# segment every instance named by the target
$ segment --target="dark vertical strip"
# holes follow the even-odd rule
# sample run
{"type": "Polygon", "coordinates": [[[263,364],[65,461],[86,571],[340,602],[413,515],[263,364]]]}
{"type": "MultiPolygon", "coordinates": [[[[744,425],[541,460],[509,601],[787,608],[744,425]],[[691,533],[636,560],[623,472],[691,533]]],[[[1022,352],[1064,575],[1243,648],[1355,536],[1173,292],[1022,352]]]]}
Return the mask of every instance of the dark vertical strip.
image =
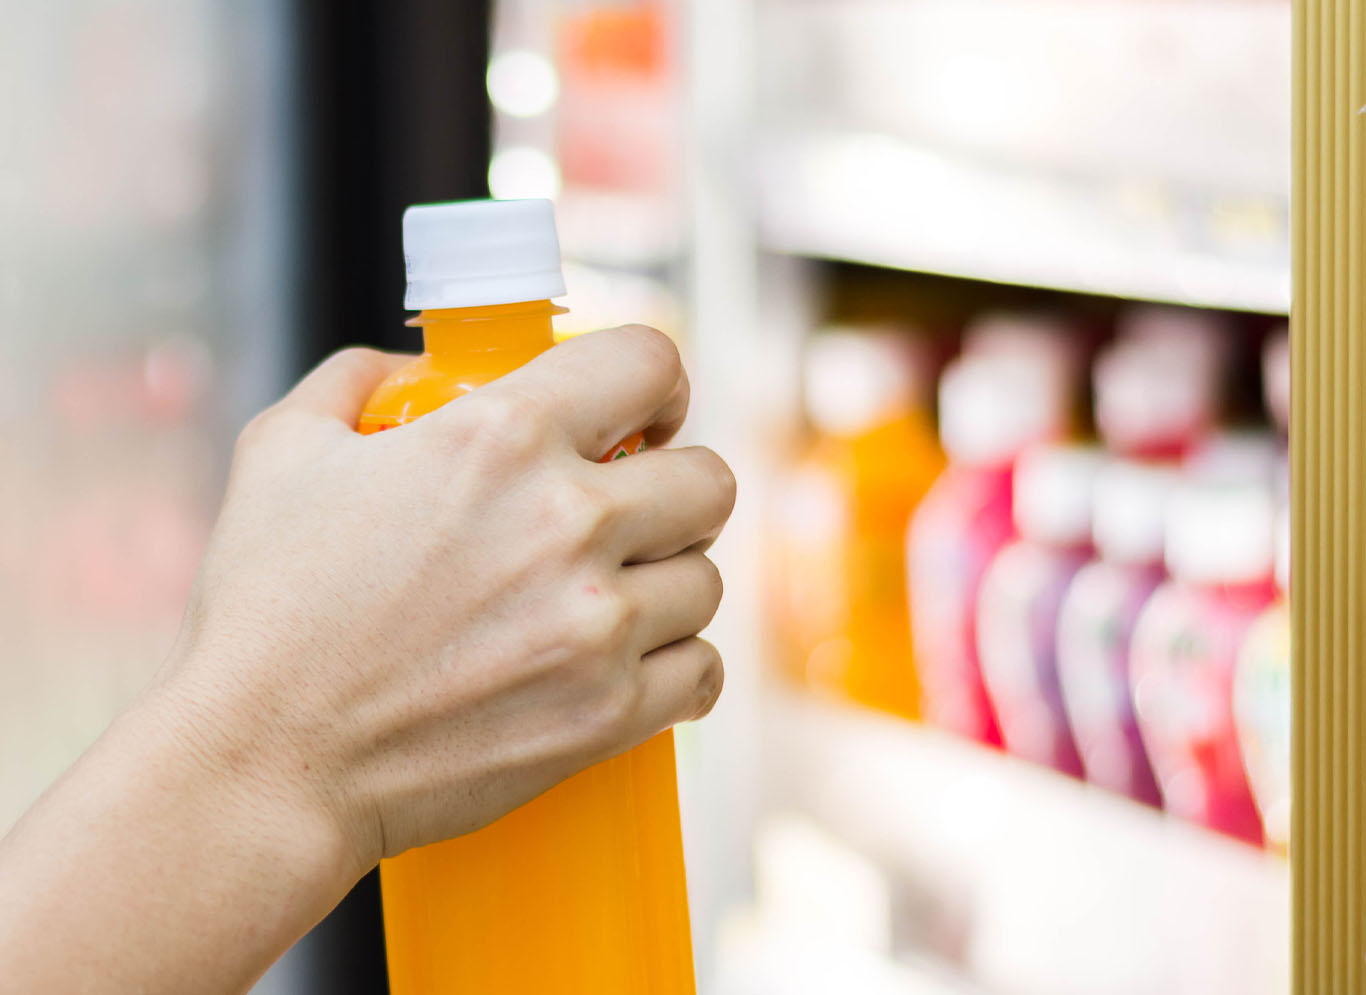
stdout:
{"type": "MultiPolygon", "coordinates": [[[[299,317],[288,352],[294,377],[334,350],[353,343],[411,350],[418,338],[403,326],[403,271],[400,222],[403,207],[413,202],[486,196],[491,121],[483,80],[488,58],[489,0],[294,0],[294,99],[298,100],[297,199],[300,262],[295,312],[299,317]]],[[[372,872],[299,946],[296,956],[303,979],[302,995],[372,995],[387,992],[378,875],[372,872]]]]}

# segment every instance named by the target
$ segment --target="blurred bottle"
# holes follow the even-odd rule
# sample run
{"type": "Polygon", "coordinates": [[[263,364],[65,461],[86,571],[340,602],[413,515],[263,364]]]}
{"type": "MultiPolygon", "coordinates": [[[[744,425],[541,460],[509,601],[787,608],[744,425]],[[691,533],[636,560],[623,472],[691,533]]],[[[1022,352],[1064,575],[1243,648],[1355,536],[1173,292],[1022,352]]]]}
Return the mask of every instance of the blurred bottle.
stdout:
{"type": "Polygon", "coordinates": [[[1196,312],[1143,308],[1127,313],[1119,323],[1119,339],[1098,357],[1093,374],[1097,430],[1114,458],[1096,484],[1093,533],[1098,558],[1080,571],[1065,598],[1059,621],[1059,675],[1067,713],[1088,780],[1143,802],[1160,805],[1160,795],[1135,721],[1130,692],[1130,646],[1134,624],[1143,605],[1166,577],[1163,561],[1165,505],[1176,482],[1180,461],[1211,435],[1218,416],[1222,345],[1219,327],[1196,312]]]}
{"type": "Polygon", "coordinates": [[[1079,570],[1091,559],[1093,486],[1103,458],[1096,449],[1080,446],[1048,445],[1033,448],[1018,461],[1014,471],[1013,516],[1020,538],[1004,546],[984,574],[977,614],[977,631],[983,680],[998,719],[1006,747],[1014,754],[1074,776],[1082,776],[1081,762],[1065,713],[1058,679],[1056,642],[1058,615],[1064,594],[1079,570]]]}
{"type": "Polygon", "coordinates": [[[904,332],[846,329],[823,332],[812,340],[806,354],[805,405],[816,439],[777,487],[774,520],[775,568],[770,580],[787,667],[799,680],[877,708],[912,717],[919,715],[919,685],[912,661],[905,589],[904,535],[910,515],[942,468],[943,459],[925,411],[924,394],[930,377],[926,356],[904,332]]]}
{"type": "Polygon", "coordinates": [[[1267,845],[1283,853],[1288,851],[1291,821],[1291,620],[1289,604],[1290,534],[1288,514],[1281,514],[1277,522],[1276,577],[1277,599],[1250,627],[1239,654],[1234,686],[1234,712],[1244,765],[1261,817],[1267,845]]]}
{"type": "Polygon", "coordinates": [[[939,385],[940,439],[950,462],[913,515],[907,535],[907,559],[913,640],[927,717],[941,726],[986,743],[1000,744],[1000,731],[981,679],[975,618],[982,579],[989,563],[1014,534],[1012,519],[1012,474],[1015,461],[1029,445],[1061,436],[1068,421],[1069,398],[1052,359],[1039,353],[1009,354],[986,350],[962,356],[947,368],[939,385]]]}
{"type": "Polygon", "coordinates": [[[1254,843],[1262,842],[1262,829],[1243,768],[1233,719],[1232,682],[1239,648],[1251,624],[1273,600],[1272,501],[1266,480],[1222,478],[1187,481],[1172,495],[1166,522],[1165,559],[1171,578],[1158,588],[1136,622],[1132,643],[1131,682],[1138,723],[1167,808],[1182,817],[1254,843]]]}
{"type": "Polygon", "coordinates": [[[1130,696],[1130,643],[1138,613],[1167,575],[1163,564],[1164,518],[1167,501],[1178,479],[1174,467],[1118,459],[1102,470],[1095,483],[1092,532],[1098,557],[1080,570],[1064,598],[1058,622],[1058,669],[1064,703],[1088,781],[1147,804],[1161,805],[1161,798],[1139,731],[1130,696]]]}

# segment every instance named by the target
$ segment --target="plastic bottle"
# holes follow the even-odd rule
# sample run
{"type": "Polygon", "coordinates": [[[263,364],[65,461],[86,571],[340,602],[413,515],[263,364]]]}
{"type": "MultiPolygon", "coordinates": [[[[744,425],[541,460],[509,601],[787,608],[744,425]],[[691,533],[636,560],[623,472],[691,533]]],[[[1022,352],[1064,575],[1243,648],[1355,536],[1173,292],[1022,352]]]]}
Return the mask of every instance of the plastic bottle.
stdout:
{"type": "Polygon", "coordinates": [[[1014,470],[1013,515],[1020,538],[1002,548],[984,574],[977,613],[977,634],[984,684],[999,721],[1005,745],[1014,754],[1074,776],[1082,775],[1082,766],[1065,713],[1058,679],[1056,638],[1058,615],[1064,594],[1080,568],[1092,558],[1092,489],[1103,460],[1098,450],[1082,446],[1047,445],[1033,448],[1022,456],[1014,470]]]}
{"type": "Polygon", "coordinates": [[[780,588],[781,616],[796,670],[813,687],[911,718],[919,714],[920,692],[912,659],[905,585],[904,537],[909,517],[943,467],[943,460],[934,431],[923,411],[922,396],[929,377],[926,359],[903,330],[838,329],[821,332],[810,342],[806,357],[805,389],[807,416],[816,434],[807,452],[778,484],[774,523],[780,567],[771,581],[780,588]]]}
{"type": "Polygon", "coordinates": [[[1088,781],[1144,803],[1160,806],[1162,800],[1138,728],[1130,693],[1130,646],[1134,625],[1143,606],[1167,575],[1163,563],[1164,519],[1167,501],[1179,478],[1174,467],[1116,459],[1098,475],[1095,486],[1092,535],[1098,556],[1079,571],[1065,595],[1059,616],[1057,643],[1059,677],[1067,715],[1088,781]]]}
{"type": "MultiPolygon", "coordinates": [[[[445,995],[450,992],[692,995],[694,987],[672,732],[667,732],[618,757],[596,764],[478,832],[404,853],[380,863],[390,988],[395,995],[445,995]]],[[[564,293],[552,208],[548,200],[470,202],[412,207],[404,215],[404,245],[408,271],[407,307],[422,310],[410,323],[423,328],[425,353],[379,386],[358,422],[362,434],[395,428],[509,372],[552,346],[552,315],[564,311],[549,300],[564,293]]],[[[632,438],[603,457],[616,459],[639,447],[632,438]]]]}
{"type": "Polygon", "coordinates": [[[1030,444],[1059,436],[1067,420],[1067,399],[1059,396],[1059,381],[1025,356],[985,353],[964,356],[949,365],[940,380],[940,440],[950,463],[913,514],[907,534],[908,589],[916,665],[919,672],[926,715],[936,724],[994,746],[1001,742],[999,728],[983,684],[978,653],[976,622],[978,596],[987,565],[1014,534],[1012,518],[1012,471],[1015,460],[1030,444]]]}
{"type": "Polygon", "coordinates": [[[1232,686],[1237,654],[1249,627],[1273,600],[1273,512],[1268,483],[1222,479],[1186,482],[1173,495],[1166,518],[1165,561],[1172,578],[1159,587],[1141,613],[1133,634],[1130,678],[1139,727],[1168,810],[1190,820],[1259,845],[1263,830],[1244,772],[1233,719],[1232,686]]]}
{"type": "Polygon", "coordinates": [[[1277,600],[1251,625],[1239,653],[1234,689],[1234,713],[1244,765],[1261,818],[1266,840],[1269,847],[1285,854],[1289,847],[1291,822],[1291,620],[1289,602],[1290,543],[1288,515],[1279,516],[1276,558],[1277,600]]]}
{"type": "Polygon", "coordinates": [[[1218,416],[1222,341],[1219,327],[1200,313],[1161,308],[1140,308],[1126,313],[1120,323],[1120,338],[1098,357],[1093,373],[1097,430],[1114,459],[1096,482],[1093,532],[1098,558],[1079,572],[1067,594],[1059,617],[1058,664],[1064,703],[1089,781],[1146,803],[1160,805],[1160,795],[1135,721],[1130,692],[1130,643],[1139,611],[1166,576],[1163,562],[1165,509],[1182,461],[1211,435],[1218,416]]]}

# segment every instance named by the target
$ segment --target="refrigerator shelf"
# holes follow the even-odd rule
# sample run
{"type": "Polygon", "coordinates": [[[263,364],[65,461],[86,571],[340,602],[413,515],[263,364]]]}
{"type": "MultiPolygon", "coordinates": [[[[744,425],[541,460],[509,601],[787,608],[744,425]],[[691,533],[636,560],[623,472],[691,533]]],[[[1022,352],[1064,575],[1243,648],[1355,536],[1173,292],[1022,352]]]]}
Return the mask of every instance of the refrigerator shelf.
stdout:
{"type": "Polygon", "coordinates": [[[760,235],[768,247],[789,253],[1012,283],[1178,303],[1284,313],[1289,305],[1290,3],[1261,0],[1106,0],[843,0],[839,3],[756,0],[756,113],[760,235]]]}
{"type": "Polygon", "coordinates": [[[802,129],[766,136],[758,149],[758,217],[761,245],[781,253],[1007,283],[1162,302],[1280,314],[1289,313],[1289,205],[1283,196],[1207,192],[1132,178],[1096,179],[1007,167],[959,154],[947,153],[882,134],[802,129]]]}
{"type": "Polygon", "coordinates": [[[926,727],[771,688],[762,697],[761,783],[765,813],[798,813],[881,868],[899,899],[902,946],[927,947],[985,989],[1021,992],[1196,993],[1235,991],[1256,995],[1288,991],[1290,922],[1289,872],[1286,861],[1058,775],[926,727]]]}

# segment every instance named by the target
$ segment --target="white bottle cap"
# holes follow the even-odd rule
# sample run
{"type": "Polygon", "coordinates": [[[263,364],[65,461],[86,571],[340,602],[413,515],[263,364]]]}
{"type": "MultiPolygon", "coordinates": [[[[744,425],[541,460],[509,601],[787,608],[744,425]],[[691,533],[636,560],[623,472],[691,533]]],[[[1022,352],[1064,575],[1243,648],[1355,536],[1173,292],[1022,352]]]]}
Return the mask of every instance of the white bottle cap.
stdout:
{"type": "Polygon", "coordinates": [[[1207,369],[1178,350],[1136,340],[1124,340],[1114,343],[1097,358],[1093,374],[1096,424],[1099,433],[1109,447],[1122,453],[1150,447],[1192,442],[1207,432],[1217,415],[1217,391],[1207,369]]]}
{"type": "Polygon", "coordinates": [[[406,309],[417,310],[482,306],[548,299],[565,295],[553,205],[549,200],[480,200],[411,206],[403,216],[403,241],[407,274],[406,309]]]}
{"type": "Polygon", "coordinates": [[[1033,364],[998,354],[966,354],[948,365],[941,378],[939,388],[941,443],[952,462],[969,465],[1000,465],[1010,463],[1029,445],[1058,437],[1065,423],[1065,412],[1057,400],[1056,383],[1033,364]]]}
{"type": "Polygon", "coordinates": [[[925,357],[918,354],[913,340],[904,332],[873,328],[833,327],[820,331],[807,344],[804,367],[805,400],[808,417],[818,430],[829,435],[854,435],[907,411],[919,403],[927,373],[925,357]]]}
{"type": "Polygon", "coordinates": [[[1167,518],[1165,558],[1168,569],[1177,579],[1200,584],[1224,584],[1247,583],[1269,580],[1273,572],[1274,550],[1274,510],[1269,488],[1261,483],[1217,481],[1191,481],[1178,488],[1172,497],[1167,518]]]}
{"type": "Polygon", "coordinates": [[[1199,480],[1215,483],[1246,483],[1272,487],[1280,461],[1280,447],[1274,436],[1267,432],[1255,430],[1231,430],[1218,433],[1186,458],[1184,468],[1189,476],[1199,480]]]}
{"type": "Polygon", "coordinates": [[[1090,544],[1092,536],[1093,491],[1097,475],[1103,465],[1103,456],[1095,447],[1053,444],[1037,446],[1026,451],[1017,462],[1014,472],[1013,508],[1014,521],[1022,536],[1034,542],[1059,546],[1081,546],[1090,544]]]}
{"type": "Polygon", "coordinates": [[[1167,506],[1180,476],[1174,467],[1115,459],[1099,473],[1095,486],[1093,537],[1099,556],[1109,562],[1128,565],[1159,563],[1163,560],[1167,506]]]}

